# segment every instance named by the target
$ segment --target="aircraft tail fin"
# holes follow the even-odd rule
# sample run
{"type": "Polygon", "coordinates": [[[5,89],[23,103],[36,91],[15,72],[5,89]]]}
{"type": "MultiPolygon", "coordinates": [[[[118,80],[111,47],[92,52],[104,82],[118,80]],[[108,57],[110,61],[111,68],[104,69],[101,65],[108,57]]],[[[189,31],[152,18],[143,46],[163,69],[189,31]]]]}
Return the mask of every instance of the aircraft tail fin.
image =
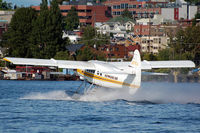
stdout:
{"type": "Polygon", "coordinates": [[[134,52],[134,54],[132,60],[130,64],[131,67],[136,67],[134,68],[140,67],[141,69],[141,61],[140,52],[136,49],[134,52]]]}
{"type": "MultiPolygon", "coordinates": [[[[141,61],[140,52],[137,50],[135,50],[134,53],[133,58],[129,66],[131,67],[134,74],[134,77],[131,84],[137,85],[139,88],[141,84],[141,61]]],[[[134,89],[130,89],[129,93],[130,92],[132,94],[134,94],[137,89],[136,88],[134,89]]]]}

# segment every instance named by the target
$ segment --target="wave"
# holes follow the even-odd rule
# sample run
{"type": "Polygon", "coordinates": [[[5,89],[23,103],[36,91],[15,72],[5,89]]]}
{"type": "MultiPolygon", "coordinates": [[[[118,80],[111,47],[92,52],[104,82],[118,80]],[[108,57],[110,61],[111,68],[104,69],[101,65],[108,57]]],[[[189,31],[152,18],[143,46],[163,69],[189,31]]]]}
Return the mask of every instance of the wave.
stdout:
{"type": "Polygon", "coordinates": [[[34,100],[72,100],[72,98],[66,94],[64,90],[59,90],[57,91],[52,91],[43,93],[39,92],[37,92],[31,93],[19,99],[34,100]]]}
{"type": "Polygon", "coordinates": [[[19,99],[43,100],[71,100],[76,101],[97,102],[109,101],[120,100],[125,100],[129,102],[129,103],[138,104],[154,104],[171,103],[186,104],[191,103],[196,104],[200,104],[200,93],[199,84],[195,87],[191,88],[189,84],[180,84],[182,85],[169,83],[157,84],[147,83],[147,84],[143,86],[134,94],[130,94],[128,90],[127,91],[122,89],[121,90],[102,88],[95,88],[83,94],[79,94],[74,92],[69,93],[70,91],[69,89],[68,91],[62,90],[53,91],[42,93],[41,92],[33,93],[29,94],[19,99]]]}

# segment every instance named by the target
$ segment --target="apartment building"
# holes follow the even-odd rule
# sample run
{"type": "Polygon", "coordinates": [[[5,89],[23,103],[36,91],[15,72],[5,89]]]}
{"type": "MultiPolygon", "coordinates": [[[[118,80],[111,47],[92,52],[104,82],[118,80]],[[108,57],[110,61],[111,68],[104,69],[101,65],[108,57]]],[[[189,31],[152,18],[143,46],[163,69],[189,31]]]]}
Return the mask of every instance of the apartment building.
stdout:
{"type": "Polygon", "coordinates": [[[159,52],[159,50],[165,49],[168,45],[170,41],[170,38],[168,37],[150,36],[148,37],[143,36],[142,38],[141,36],[141,41],[140,45],[141,47],[141,51],[145,53],[145,52],[154,54],[158,54],[159,52]]]}
{"type": "MultiPolygon", "coordinates": [[[[109,20],[112,17],[111,12],[111,8],[109,6],[103,5],[102,4],[98,2],[96,3],[91,0],[78,0],[80,1],[75,1],[63,2],[63,4],[61,5],[59,5],[61,12],[63,16],[67,16],[68,13],[72,6],[74,6],[76,9],[77,10],[80,23],[80,25],[90,25],[94,26],[96,22],[105,22],[109,20]]],[[[32,6],[32,8],[36,9],[38,11],[40,10],[40,6],[32,6]]]]}
{"type": "Polygon", "coordinates": [[[104,4],[111,7],[112,9],[112,13],[113,17],[115,17],[121,15],[123,11],[127,8],[132,14],[134,18],[138,19],[143,18],[151,18],[156,14],[161,14],[161,8],[166,7],[168,0],[107,0],[104,4]]]}

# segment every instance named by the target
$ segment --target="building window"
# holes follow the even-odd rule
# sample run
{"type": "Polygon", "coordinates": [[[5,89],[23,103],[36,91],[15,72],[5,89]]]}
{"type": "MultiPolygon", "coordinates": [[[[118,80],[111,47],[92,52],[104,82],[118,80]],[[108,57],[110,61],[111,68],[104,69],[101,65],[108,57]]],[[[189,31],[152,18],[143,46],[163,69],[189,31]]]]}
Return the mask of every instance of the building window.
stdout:
{"type": "Polygon", "coordinates": [[[117,5],[113,5],[113,9],[117,9],[117,5]]]}
{"type": "Polygon", "coordinates": [[[121,5],[121,9],[124,9],[125,8],[125,4],[123,2],[121,5]]]}
{"type": "Polygon", "coordinates": [[[159,38],[159,44],[161,44],[161,38],[159,38]]]}
{"type": "Polygon", "coordinates": [[[136,14],[136,11],[132,11],[132,15],[136,14]]]}
{"type": "Polygon", "coordinates": [[[125,8],[128,8],[128,3],[125,3],[125,8]]]}
{"type": "Polygon", "coordinates": [[[61,10],[62,13],[64,13],[68,12],[68,10],[61,10]]]}
{"type": "Polygon", "coordinates": [[[143,38],[142,43],[146,43],[146,39],[144,39],[143,38]]]}
{"type": "Polygon", "coordinates": [[[156,11],[155,14],[159,14],[159,11],[156,11]]]}
{"type": "Polygon", "coordinates": [[[117,5],[117,9],[120,9],[120,5],[117,5]]]}
{"type": "Polygon", "coordinates": [[[136,5],[132,5],[132,8],[136,8],[136,5]]]}
{"type": "Polygon", "coordinates": [[[115,12],[113,12],[113,15],[117,15],[117,13],[115,12]]]}
{"type": "Polygon", "coordinates": [[[86,10],[86,12],[91,12],[91,10],[86,10]]]}

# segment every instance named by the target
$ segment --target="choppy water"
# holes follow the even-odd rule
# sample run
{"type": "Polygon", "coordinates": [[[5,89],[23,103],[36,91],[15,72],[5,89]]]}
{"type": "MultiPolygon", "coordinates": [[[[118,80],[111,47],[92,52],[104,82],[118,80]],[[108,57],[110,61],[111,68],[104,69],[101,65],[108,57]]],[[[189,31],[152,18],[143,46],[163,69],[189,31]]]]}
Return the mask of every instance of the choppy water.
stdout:
{"type": "Polygon", "coordinates": [[[135,95],[130,95],[129,93],[122,91],[107,90],[102,88],[87,94],[79,97],[76,100],[66,94],[65,90],[73,90],[78,87],[81,83],[80,81],[4,81],[0,81],[0,132],[4,133],[29,132],[34,133],[38,132],[47,133],[54,133],[101,132],[154,132],[152,133],[159,132],[200,132],[200,83],[167,83],[145,82],[140,89],[135,95]]]}

